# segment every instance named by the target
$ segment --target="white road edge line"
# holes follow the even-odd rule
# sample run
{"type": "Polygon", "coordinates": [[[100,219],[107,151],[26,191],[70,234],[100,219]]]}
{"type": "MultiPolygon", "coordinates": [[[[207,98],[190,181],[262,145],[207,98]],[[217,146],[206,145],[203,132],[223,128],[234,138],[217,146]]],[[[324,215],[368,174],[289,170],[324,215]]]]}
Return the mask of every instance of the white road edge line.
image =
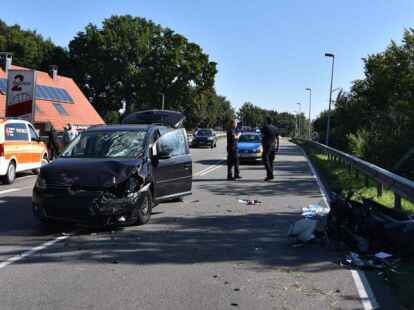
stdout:
{"type": "MultiPolygon", "coordinates": [[[[353,279],[361,301],[363,306],[364,310],[368,310],[379,309],[379,305],[372,290],[364,272],[359,270],[351,270],[351,274],[353,279]]],[[[329,206],[329,202],[326,188],[320,179],[312,163],[304,151],[300,146],[299,148],[303,154],[306,159],[314,178],[315,178],[319,187],[321,194],[326,205],[329,206]]]]}
{"type": "Polygon", "coordinates": [[[42,244],[24,252],[20,254],[11,257],[4,261],[0,263],[0,269],[1,269],[11,264],[21,260],[36,253],[49,247],[60,241],[64,240],[73,235],[71,234],[67,234],[69,235],[60,236],[54,239],[48,241],[42,244]]]}

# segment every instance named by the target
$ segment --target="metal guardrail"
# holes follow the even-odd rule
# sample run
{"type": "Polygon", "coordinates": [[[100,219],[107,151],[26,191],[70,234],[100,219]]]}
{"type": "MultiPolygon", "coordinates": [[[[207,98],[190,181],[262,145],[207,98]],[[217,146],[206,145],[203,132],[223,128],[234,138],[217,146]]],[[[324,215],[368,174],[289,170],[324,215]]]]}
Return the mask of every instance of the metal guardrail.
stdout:
{"type": "Polygon", "coordinates": [[[414,182],[406,178],[400,176],[378,166],[341,151],[320,143],[308,140],[296,139],[297,140],[304,144],[317,149],[328,155],[329,159],[336,160],[343,162],[348,165],[349,170],[355,169],[365,175],[366,179],[366,183],[368,183],[368,177],[373,179],[377,184],[377,192],[379,196],[382,195],[384,186],[394,192],[394,207],[401,210],[401,199],[402,197],[413,203],[414,201],[414,182]]]}

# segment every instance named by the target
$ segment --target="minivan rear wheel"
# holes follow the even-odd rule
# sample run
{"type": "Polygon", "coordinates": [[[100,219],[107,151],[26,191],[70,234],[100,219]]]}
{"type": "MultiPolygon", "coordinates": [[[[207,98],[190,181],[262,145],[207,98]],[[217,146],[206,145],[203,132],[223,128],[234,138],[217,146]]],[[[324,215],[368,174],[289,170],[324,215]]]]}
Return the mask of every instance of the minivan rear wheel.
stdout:
{"type": "Polygon", "coordinates": [[[11,161],[8,166],[6,174],[2,179],[3,179],[3,183],[8,184],[13,184],[16,178],[16,166],[14,162],[12,161],[11,161]]]}

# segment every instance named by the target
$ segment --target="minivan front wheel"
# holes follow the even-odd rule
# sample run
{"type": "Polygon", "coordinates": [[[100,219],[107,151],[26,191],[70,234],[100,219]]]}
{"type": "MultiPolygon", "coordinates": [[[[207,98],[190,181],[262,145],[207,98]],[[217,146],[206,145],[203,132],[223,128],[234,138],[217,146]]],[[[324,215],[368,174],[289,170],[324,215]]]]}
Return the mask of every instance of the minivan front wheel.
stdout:
{"type": "Polygon", "coordinates": [[[14,162],[12,161],[11,161],[8,166],[7,171],[5,176],[3,176],[3,182],[6,184],[10,184],[14,183],[14,182],[16,178],[16,166],[14,162]]]}
{"type": "Polygon", "coordinates": [[[134,213],[136,214],[136,219],[137,217],[136,224],[138,225],[142,225],[148,223],[151,217],[153,203],[152,202],[152,196],[150,192],[144,192],[138,202],[138,204],[134,213]]]}

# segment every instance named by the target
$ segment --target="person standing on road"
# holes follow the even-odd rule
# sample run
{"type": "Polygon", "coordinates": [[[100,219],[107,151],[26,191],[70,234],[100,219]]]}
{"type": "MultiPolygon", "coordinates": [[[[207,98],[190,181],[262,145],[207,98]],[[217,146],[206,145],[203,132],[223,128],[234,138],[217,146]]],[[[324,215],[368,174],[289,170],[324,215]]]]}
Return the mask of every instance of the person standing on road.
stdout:
{"type": "Polygon", "coordinates": [[[70,124],[66,124],[68,125],[64,128],[64,141],[65,145],[67,145],[75,139],[77,135],[78,134],[76,129],[70,124]]]}
{"type": "Polygon", "coordinates": [[[238,140],[240,136],[240,132],[237,129],[237,121],[232,119],[230,127],[227,131],[227,165],[228,169],[227,178],[229,180],[241,179],[239,169],[238,146],[238,140]],[[234,166],[234,178],[232,171],[234,166]]]}
{"type": "Polygon", "coordinates": [[[265,126],[261,130],[262,137],[263,157],[263,162],[266,169],[267,177],[266,175],[265,181],[269,181],[274,179],[273,171],[274,167],[273,163],[275,158],[275,152],[278,152],[279,148],[279,132],[278,128],[272,125],[272,119],[269,117],[267,117],[265,126]]]}
{"type": "Polygon", "coordinates": [[[58,141],[57,137],[56,132],[53,126],[51,126],[48,135],[48,145],[50,160],[52,160],[56,159],[59,154],[59,148],[58,141]]]}

